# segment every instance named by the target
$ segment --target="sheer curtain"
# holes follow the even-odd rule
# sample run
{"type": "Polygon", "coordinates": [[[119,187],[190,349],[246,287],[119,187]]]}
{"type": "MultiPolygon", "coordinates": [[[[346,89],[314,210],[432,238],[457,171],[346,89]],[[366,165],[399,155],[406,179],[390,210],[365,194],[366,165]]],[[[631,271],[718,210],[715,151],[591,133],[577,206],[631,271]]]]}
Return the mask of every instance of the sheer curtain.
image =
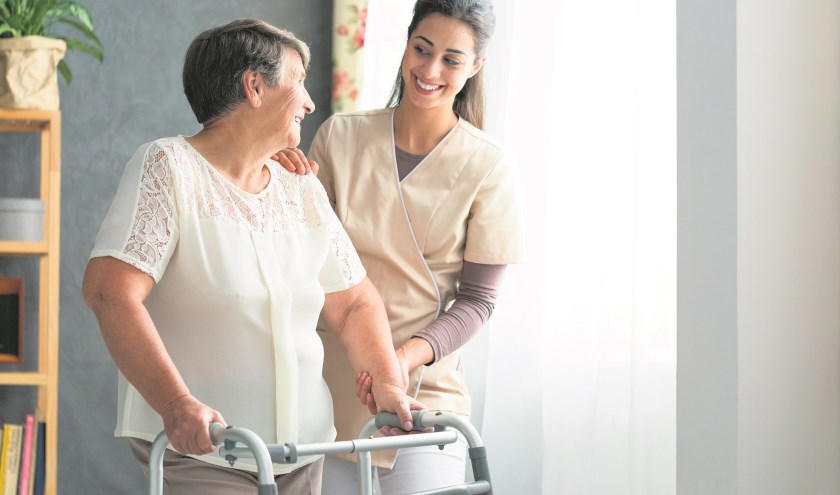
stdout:
{"type": "MultiPolygon", "coordinates": [[[[676,435],[676,81],[675,2],[662,0],[557,0],[496,0],[497,31],[487,55],[488,132],[514,154],[519,169],[526,216],[528,263],[510,267],[502,295],[488,329],[467,346],[467,374],[475,400],[474,419],[488,446],[495,492],[528,494],[663,495],[675,493],[676,435]]],[[[370,0],[361,108],[383,107],[400,60],[413,0],[370,0]]]]}

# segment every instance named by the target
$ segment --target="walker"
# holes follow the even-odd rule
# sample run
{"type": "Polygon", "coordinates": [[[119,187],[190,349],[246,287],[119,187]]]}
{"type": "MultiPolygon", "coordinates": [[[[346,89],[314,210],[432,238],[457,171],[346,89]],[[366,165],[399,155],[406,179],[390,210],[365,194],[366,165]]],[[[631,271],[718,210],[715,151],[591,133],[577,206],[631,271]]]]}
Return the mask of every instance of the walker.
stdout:
{"type": "MultiPolygon", "coordinates": [[[[383,426],[401,427],[399,420],[395,413],[380,413],[365,424],[359,435],[359,439],[326,443],[298,444],[265,444],[253,431],[231,426],[225,427],[218,423],[210,424],[210,436],[214,445],[221,445],[217,454],[226,459],[232,467],[239,458],[255,458],[258,469],[258,495],[277,495],[277,488],[274,479],[272,463],[285,464],[295,463],[300,456],[342,453],[357,453],[359,460],[361,495],[372,495],[372,473],[370,452],[374,451],[435,445],[442,449],[447,445],[457,441],[457,432],[446,428],[453,428],[463,434],[468,443],[468,451],[475,481],[468,483],[423,492],[416,495],[457,495],[492,494],[486,450],[477,431],[469,422],[453,413],[425,411],[412,411],[413,427],[419,431],[434,427],[434,432],[390,437],[370,438],[372,434],[383,426]],[[238,447],[236,442],[241,442],[246,447],[238,447]]],[[[163,495],[163,457],[168,441],[165,432],[161,432],[154,441],[149,458],[150,478],[149,494],[154,495],[163,495]]]]}

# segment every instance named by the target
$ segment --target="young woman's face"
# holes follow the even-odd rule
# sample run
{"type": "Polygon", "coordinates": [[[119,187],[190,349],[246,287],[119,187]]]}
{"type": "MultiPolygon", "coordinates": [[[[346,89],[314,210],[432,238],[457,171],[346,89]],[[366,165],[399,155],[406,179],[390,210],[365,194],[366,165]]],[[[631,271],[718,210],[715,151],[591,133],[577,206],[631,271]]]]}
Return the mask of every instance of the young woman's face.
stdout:
{"type": "Polygon", "coordinates": [[[404,82],[403,104],[407,102],[420,108],[446,107],[451,109],[456,96],[462,89],[468,78],[472,77],[481,67],[485,57],[477,59],[475,53],[475,45],[471,28],[461,21],[439,14],[431,14],[421,21],[408,40],[401,69],[404,82]]]}

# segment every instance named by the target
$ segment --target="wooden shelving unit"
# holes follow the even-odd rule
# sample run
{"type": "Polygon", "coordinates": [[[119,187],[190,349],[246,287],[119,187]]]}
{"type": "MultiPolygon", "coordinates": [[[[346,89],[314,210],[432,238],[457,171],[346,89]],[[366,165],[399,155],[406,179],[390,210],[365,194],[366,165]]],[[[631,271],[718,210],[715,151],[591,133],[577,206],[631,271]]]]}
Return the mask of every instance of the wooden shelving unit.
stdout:
{"type": "Polygon", "coordinates": [[[55,495],[57,491],[58,364],[59,320],[59,258],[60,236],[60,155],[61,126],[60,113],[56,111],[0,109],[0,132],[31,132],[40,133],[41,139],[40,166],[40,198],[44,203],[44,233],[42,242],[0,241],[0,256],[35,256],[39,257],[38,294],[38,334],[37,371],[27,372],[0,372],[0,386],[33,386],[38,388],[38,408],[42,417],[37,419],[46,422],[45,494],[55,495]]]}

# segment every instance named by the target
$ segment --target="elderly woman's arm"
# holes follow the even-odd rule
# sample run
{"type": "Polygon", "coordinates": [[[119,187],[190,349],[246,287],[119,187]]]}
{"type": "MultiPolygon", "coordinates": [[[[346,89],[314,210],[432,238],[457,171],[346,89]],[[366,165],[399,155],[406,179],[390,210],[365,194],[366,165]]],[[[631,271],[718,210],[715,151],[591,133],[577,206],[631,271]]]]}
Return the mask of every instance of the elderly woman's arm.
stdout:
{"type": "Polygon", "coordinates": [[[140,393],[152,408],[161,416],[170,442],[177,451],[186,454],[202,454],[214,451],[208,432],[210,422],[224,422],[221,414],[200,402],[192,396],[166,350],[151,318],[143,303],[154,285],[153,279],[148,275],[122,261],[109,257],[100,257],[89,260],[83,283],[84,299],[97,318],[104,341],[115,363],[126,378],[140,393]]]}
{"type": "Polygon", "coordinates": [[[356,372],[367,371],[372,378],[372,393],[379,411],[396,412],[407,431],[411,429],[411,420],[410,409],[419,409],[424,407],[405,394],[406,386],[394,349],[388,320],[380,295],[367,277],[362,282],[346,290],[327,294],[322,314],[330,328],[335,331],[346,350],[351,364],[356,372]]]}

